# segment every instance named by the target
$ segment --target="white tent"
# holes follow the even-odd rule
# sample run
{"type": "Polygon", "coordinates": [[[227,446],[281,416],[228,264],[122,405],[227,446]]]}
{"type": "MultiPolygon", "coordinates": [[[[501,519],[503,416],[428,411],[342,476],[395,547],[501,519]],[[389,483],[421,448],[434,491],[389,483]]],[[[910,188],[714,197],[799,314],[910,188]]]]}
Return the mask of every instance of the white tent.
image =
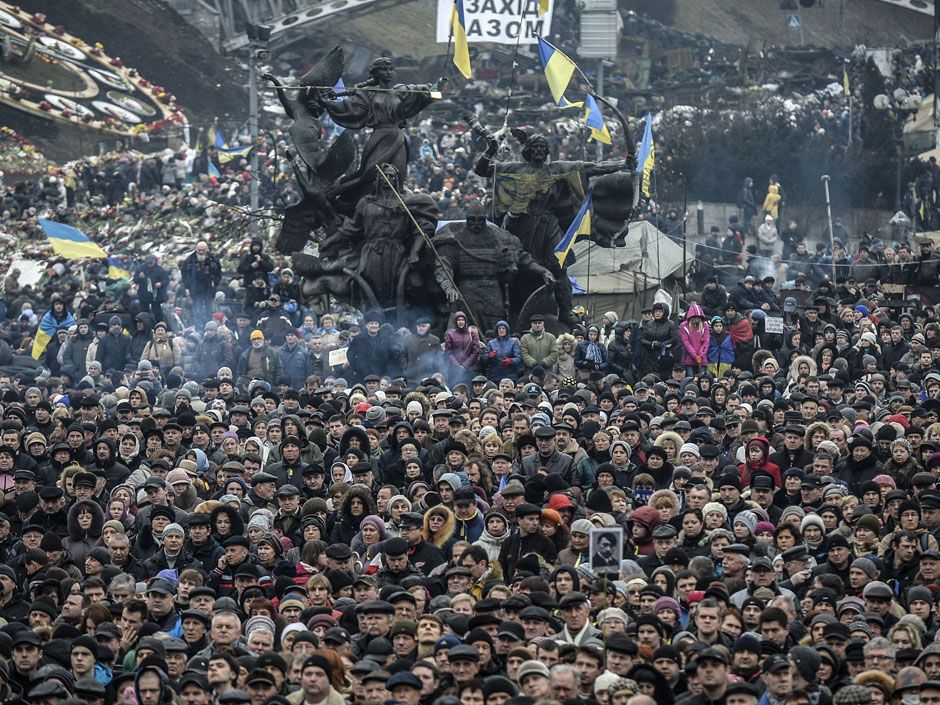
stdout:
{"type": "MultiPolygon", "coordinates": [[[[577,258],[576,263],[568,268],[568,275],[576,280],[576,302],[593,310],[614,310],[623,315],[636,294],[660,288],[662,281],[670,277],[681,276],[683,269],[683,248],[645,220],[631,224],[624,247],[606,248],[589,241],[578,241],[573,248],[577,258]]],[[[689,243],[685,258],[689,268],[694,261],[694,243],[689,243]]]]}

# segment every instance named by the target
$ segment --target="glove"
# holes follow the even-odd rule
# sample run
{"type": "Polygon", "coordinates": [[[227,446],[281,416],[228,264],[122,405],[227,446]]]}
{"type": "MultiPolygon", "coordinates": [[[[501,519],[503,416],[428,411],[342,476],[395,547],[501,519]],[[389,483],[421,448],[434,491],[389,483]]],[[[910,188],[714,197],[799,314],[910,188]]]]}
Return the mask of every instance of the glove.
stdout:
{"type": "Polygon", "coordinates": [[[488,353],[488,358],[491,360],[495,360],[497,356],[497,355],[496,351],[492,350],[488,353]]]}
{"type": "Polygon", "coordinates": [[[508,357],[504,358],[503,359],[501,363],[503,367],[508,367],[512,365],[512,359],[508,357]]]}
{"type": "Polygon", "coordinates": [[[695,358],[694,358],[697,365],[700,365],[702,361],[702,359],[701,355],[695,355],[695,358]]]}

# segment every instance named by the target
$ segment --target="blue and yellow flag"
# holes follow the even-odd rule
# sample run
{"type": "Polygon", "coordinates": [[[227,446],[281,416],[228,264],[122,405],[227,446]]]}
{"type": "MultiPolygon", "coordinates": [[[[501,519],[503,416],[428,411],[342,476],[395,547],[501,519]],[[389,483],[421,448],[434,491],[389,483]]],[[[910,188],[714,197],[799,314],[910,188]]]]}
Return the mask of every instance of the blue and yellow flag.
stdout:
{"type": "Polygon", "coordinates": [[[637,159],[636,172],[643,174],[641,190],[644,196],[649,197],[650,193],[651,176],[655,163],[655,146],[652,131],[652,115],[648,113],[646,117],[646,123],[643,137],[638,154],[637,159]]]}
{"type": "Polygon", "coordinates": [[[243,157],[247,157],[253,148],[252,144],[246,147],[231,147],[226,143],[222,134],[217,125],[215,127],[215,146],[218,153],[218,159],[220,164],[225,164],[236,159],[243,157]]]}
{"type": "Polygon", "coordinates": [[[561,106],[570,105],[564,95],[574,73],[577,69],[576,64],[562,52],[541,37],[538,37],[539,53],[540,58],[550,90],[556,103],[561,106]]]}
{"type": "Polygon", "coordinates": [[[108,279],[122,279],[131,280],[131,274],[122,261],[114,257],[107,257],[108,267],[108,279]]]}
{"type": "Polygon", "coordinates": [[[454,49],[453,62],[462,75],[467,79],[471,79],[471,68],[466,29],[466,21],[463,0],[454,0],[454,4],[452,9],[451,24],[452,32],[454,40],[454,49]]]}
{"type": "Polygon", "coordinates": [[[218,179],[222,176],[221,175],[218,169],[213,162],[209,161],[208,166],[208,176],[218,179]]]}
{"type": "Polygon", "coordinates": [[[584,101],[585,111],[585,125],[592,131],[589,140],[594,140],[606,144],[612,144],[611,136],[604,120],[600,109],[594,97],[589,93],[584,101]]]}
{"type": "Polygon", "coordinates": [[[31,357],[37,360],[41,358],[51,340],[56,334],[57,328],[57,324],[51,316],[43,316],[40,322],[34,338],[31,350],[31,357]]]}
{"type": "Polygon", "coordinates": [[[577,215],[563,238],[555,248],[554,253],[559,263],[562,268],[569,252],[580,235],[590,236],[591,230],[592,191],[589,190],[586,198],[577,215]]]}
{"type": "Polygon", "coordinates": [[[55,253],[67,259],[76,259],[93,258],[98,259],[107,258],[107,253],[98,245],[90,241],[86,235],[74,227],[46,219],[40,218],[39,223],[44,233],[50,242],[55,253]]]}

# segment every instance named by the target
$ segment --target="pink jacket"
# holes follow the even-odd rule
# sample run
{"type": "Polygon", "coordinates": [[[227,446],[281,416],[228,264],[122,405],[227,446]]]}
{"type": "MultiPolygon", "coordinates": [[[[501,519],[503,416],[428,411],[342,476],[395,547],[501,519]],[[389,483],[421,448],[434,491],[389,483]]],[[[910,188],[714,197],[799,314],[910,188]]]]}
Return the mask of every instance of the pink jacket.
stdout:
{"type": "Polygon", "coordinates": [[[444,347],[447,360],[451,365],[462,367],[468,370],[476,370],[479,361],[480,349],[479,340],[476,333],[469,328],[469,322],[465,313],[458,311],[454,317],[462,316],[468,324],[462,329],[453,328],[445,332],[444,347]]]}
{"type": "Polygon", "coordinates": [[[678,327],[679,337],[683,350],[682,363],[686,365],[707,365],[707,355],[710,339],[709,328],[705,320],[703,310],[699,304],[693,303],[688,311],[683,322],[678,327]],[[696,323],[692,320],[696,318],[700,319],[696,323]],[[700,356],[700,360],[696,362],[696,356],[700,356]]]}

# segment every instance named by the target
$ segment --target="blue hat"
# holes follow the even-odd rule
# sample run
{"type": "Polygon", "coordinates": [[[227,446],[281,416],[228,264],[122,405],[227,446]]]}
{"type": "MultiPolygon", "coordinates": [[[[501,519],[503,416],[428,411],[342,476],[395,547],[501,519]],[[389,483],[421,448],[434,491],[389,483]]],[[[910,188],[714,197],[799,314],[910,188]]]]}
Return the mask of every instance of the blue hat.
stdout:
{"type": "Polygon", "coordinates": [[[413,687],[420,690],[423,686],[422,681],[415,675],[409,671],[399,671],[390,677],[386,683],[386,688],[389,690],[399,685],[405,685],[413,687]]]}
{"type": "Polygon", "coordinates": [[[759,309],[752,309],[750,316],[756,319],[766,319],[767,315],[763,310],[759,309]]]}
{"type": "Polygon", "coordinates": [[[757,654],[758,656],[762,655],[762,650],[759,637],[753,633],[749,632],[745,632],[735,641],[732,652],[736,653],[740,651],[748,651],[757,654]]]}
{"type": "Polygon", "coordinates": [[[453,635],[448,635],[441,638],[435,643],[434,652],[436,653],[442,649],[449,649],[461,644],[462,643],[460,639],[453,635]]]}

